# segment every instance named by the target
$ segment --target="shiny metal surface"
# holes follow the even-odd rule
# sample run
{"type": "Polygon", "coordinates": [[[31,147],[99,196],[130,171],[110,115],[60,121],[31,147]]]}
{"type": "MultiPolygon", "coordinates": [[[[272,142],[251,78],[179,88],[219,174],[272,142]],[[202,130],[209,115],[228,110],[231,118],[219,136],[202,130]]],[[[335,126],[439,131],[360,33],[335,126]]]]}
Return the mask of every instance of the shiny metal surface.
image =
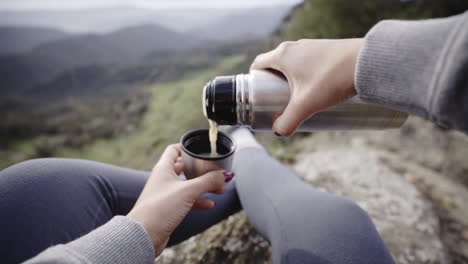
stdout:
{"type": "Polygon", "coordinates": [[[224,159],[218,160],[209,160],[196,158],[191,156],[183,151],[182,156],[184,163],[184,173],[187,179],[191,179],[202,175],[210,171],[223,169],[230,170],[232,166],[232,161],[233,155],[230,156],[224,159]]]}
{"type": "MultiPolygon", "coordinates": [[[[235,146],[232,140],[226,141],[221,142],[231,151],[228,154],[216,156],[217,157],[210,157],[209,154],[205,156],[194,153],[184,147],[186,141],[192,139],[189,137],[183,136],[180,141],[182,148],[182,154],[181,154],[184,164],[184,173],[187,179],[191,179],[202,175],[210,171],[223,169],[226,170],[231,170],[232,166],[233,155],[235,150],[235,146]],[[229,146],[226,144],[230,144],[229,146]]],[[[207,130],[196,130],[190,132],[185,135],[187,135],[192,132],[203,131],[207,130]]],[[[223,137],[230,137],[225,134],[221,132],[223,137]]],[[[203,144],[210,144],[208,140],[207,142],[203,142],[203,144]]]]}
{"type": "MultiPolygon", "coordinates": [[[[279,76],[266,71],[251,71],[250,74],[242,74],[236,76],[237,100],[237,118],[239,125],[248,126],[255,130],[271,130],[273,124],[276,119],[282,112],[288,103],[290,95],[290,90],[288,82],[279,76]]],[[[371,129],[376,130],[400,127],[407,119],[407,114],[375,105],[363,103],[359,98],[355,97],[343,103],[316,114],[310,119],[305,121],[298,131],[335,130],[348,130],[371,129]]]]}

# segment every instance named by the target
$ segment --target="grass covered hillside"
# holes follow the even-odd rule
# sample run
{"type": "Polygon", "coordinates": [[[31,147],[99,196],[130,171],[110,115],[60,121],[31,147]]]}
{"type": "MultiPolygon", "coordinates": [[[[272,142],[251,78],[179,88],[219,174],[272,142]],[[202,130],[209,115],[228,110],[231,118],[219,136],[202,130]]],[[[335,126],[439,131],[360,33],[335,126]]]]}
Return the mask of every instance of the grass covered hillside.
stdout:
{"type": "Polygon", "coordinates": [[[339,0],[306,0],[296,7],[285,20],[281,27],[277,29],[278,40],[295,40],[303,38],[344,38],[363,37],[371,27],[381,20],[388,19],[419,19],[439,17],[445,17],[461,13],[468,9],[468,1],[450,0],[445,1],[435,0],[411,0],[407,1],[393,0],[349,0],[345,1],[339,0]]]}
{"type": "Polygon", "coordinates": [[[56,153],[60,156],[90,159],[140,169],[151,169],[161,152],[168,144],[176,143],[183,134],[191,129],[208,127],[207,121],[202,112],[202,102],[201,97],[204,84],[217,75],[231,73],[231,69],[244,60],[244,55],[226,58],[214,67],[206,70],[191,73],[185,78],[179,81],[153,85],[148,88],[152,98],[140,125],[136,131],[130,135],[106,140],[100,140],[80,151],[70,150],[65,149],[56,153]]]}
{"type": "MultiPolygon", "coordinates": [[[[75,147],[64,144],[64,136],[57,135],[53,136],[43,136],[17,142],[7,149],[0,150],[0,169],[17,162],[30,158],[47,156],[68,157],[88,159],[140,169],[150,169],[154,164],[162,151],[168,144],[177,142],[184,132],[197,128],[208,128],[207,120],[203,115],[201,106],[202,102],[201,97],[203,87],[207,81],[220,74],[231,74],[245,63],[245,55],[226,57],[216,65],[203,70],[198,70],[187,73],[184,77],[179,80],[148,85],[145,89],[145,98],[139,97],[140,100],[147,100],[145,113],[141,113],[141,120],[136,127],[132,128],[130,132],[115,136],[99,138],[80,148],[75,147]]],[[[90,126],[94,124],[98,127],[105,123],[104,116],[82,120],[82,126],[90,126]]],[[[127,113],[129,109],[121,109],[121,113],[127,113]]]]}

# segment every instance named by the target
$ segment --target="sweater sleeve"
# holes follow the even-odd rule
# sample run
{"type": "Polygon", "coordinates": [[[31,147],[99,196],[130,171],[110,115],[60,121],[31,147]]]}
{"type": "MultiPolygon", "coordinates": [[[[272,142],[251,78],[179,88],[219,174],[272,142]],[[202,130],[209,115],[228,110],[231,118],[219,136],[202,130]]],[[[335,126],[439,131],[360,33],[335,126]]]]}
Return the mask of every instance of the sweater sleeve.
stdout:
{"type": "Polygon", "coordinates": [[[127,217],[121,216],[116,216],[107,223],[86,235],[67,244],[52,247],[44,251],[37,256],[25,262],[25,264],[46,264],[57,263],[80,264],[85,263],[87,264],[96,263],[102,264],[113,263],[117,264],[132,263],[154,264],[155,254],[151,239],[141,225],[127,217]]]}
{"type": "Polygon", "coordinates": [[[468,12],[463,14],[447,18],[415,21],[405,21],[391,20],[379,22],[367,35],[364,46],[360,53],[357,65],[355,86],[359,96],[365,102],[383,105],[398,110],[415,114],[435,122],[442,126],[456,128],[468,134],[468,12]]]}

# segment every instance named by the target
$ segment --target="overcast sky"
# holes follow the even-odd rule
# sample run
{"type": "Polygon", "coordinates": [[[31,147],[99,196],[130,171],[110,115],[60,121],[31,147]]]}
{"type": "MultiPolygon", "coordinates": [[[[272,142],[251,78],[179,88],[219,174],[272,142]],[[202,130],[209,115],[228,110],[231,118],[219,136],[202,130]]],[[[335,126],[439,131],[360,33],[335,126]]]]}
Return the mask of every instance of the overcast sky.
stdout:
{"type": "Polygon", "coordinates": [[[149,8],[222,8],[249,7],[260,6],[269,6],[281,4],[293,4],[303,1],[301,0],[0,0],[0,9],[75,9],[101,7],[121,6],[125,6],[149,8]]]}

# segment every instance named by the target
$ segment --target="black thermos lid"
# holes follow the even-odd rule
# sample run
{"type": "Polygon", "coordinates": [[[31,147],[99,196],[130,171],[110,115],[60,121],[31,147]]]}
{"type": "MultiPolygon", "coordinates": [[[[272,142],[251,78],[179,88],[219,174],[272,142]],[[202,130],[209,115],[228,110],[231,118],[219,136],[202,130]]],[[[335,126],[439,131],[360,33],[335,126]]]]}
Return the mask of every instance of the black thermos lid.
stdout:
{"type": "Polygon", "coordinates": [[[233,125],[237,124],[236,103],[236,80],[235,76],[220,76],[211,81],[207,83],[204,90],[205,92],[205,103],[207,118],[216,122],[220,125],[233,125]]]}

